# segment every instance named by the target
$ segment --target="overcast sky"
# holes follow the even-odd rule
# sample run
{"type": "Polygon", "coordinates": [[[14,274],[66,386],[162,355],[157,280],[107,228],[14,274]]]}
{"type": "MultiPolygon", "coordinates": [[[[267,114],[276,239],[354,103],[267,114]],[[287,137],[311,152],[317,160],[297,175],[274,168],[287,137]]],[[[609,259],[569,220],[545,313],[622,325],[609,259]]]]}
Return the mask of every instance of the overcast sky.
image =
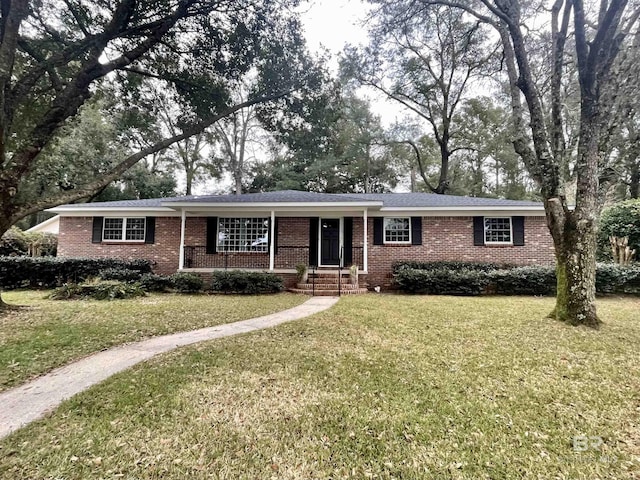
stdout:
{"type": "Polygon", "coordinates": [[[323,46],[329,50],[333,55],[337,55],[347,43],[357,44],[366,41],[366,30],[362,25],[368,6],[363,2],[356,0],[312,0],[308,3],[303,4],[301,8],[302,18],[307,40],[310,48],[317,51],[323,46]]]}

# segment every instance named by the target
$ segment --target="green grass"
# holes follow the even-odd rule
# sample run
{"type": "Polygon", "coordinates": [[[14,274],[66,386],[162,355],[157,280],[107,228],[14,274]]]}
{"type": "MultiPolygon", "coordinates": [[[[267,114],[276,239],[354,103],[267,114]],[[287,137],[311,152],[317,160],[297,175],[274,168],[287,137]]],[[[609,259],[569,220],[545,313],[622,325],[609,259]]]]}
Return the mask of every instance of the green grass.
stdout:
{"type": "Polygon", "coordinates": [[[148,337],[221,324],[268,314],[295,306],[305,301],[306,297],[289,294],[266,296],[222,296],[158,294],[136,299],[111,301],[57,301],[45,299],[47,293],[39,291],[13,291],[3,293],[3,298],[10,304],[29,305],[27,309],[0,315],[0,390],[22,383],[31,377],[38,375],[83,356],[115,345],[139,340],[148,337]]]}
{"type": "Polygon", "coordinates": [[[86,479],[111,478],[145,479],[222,478],[334,479],[349,478],[416,479],[621,479],[639,476],[640,444],[640,301],[631,299],[600,299],[599,312],[606,322],[600,331],[572,327],[544,318],[553,306],[553,299],[378,296],[344,297],[337,306],[322,314],[267,330],[206,343],[164,355],[113,378],[64,403],[52,416],[29,426],[0,443],[0,478],[86,479]],[[571,438],[581,435],[603,438],[600,448],[574,452],[571,438]]]}

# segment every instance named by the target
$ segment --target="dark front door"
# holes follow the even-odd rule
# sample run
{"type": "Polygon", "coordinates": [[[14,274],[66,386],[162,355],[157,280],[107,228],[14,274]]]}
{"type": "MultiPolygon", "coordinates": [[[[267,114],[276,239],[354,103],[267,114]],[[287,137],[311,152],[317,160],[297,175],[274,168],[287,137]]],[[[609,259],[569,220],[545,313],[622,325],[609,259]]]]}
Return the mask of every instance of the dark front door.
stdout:
{"type": "Polygon", "coordinates": [[[339,251],[340,223],[339,219],[321,219],[320,224],[321,229],[320,234],[320,246],[321,265],[339,265],[339,251]]]}

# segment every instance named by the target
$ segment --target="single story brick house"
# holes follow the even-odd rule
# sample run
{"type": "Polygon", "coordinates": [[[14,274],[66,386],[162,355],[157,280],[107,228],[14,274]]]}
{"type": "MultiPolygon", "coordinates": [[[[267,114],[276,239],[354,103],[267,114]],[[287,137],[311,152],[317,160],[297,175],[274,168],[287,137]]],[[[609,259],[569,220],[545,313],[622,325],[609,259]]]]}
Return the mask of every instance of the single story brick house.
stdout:
{"type": "Polygon", "coordinates": [[[357,265],[362,279],[370,286],[389,286],[393,262],[400,260],[436,261],[442,260],[487,261],[514,264],[552,264],[554,260],[553,243],[547,228],[543,204],[534,202],[415,193],[361,194],[329,194],[295,191],[279,191],[237,195],[191,196],[157,199],[62,205],[50,210],[60,215],[58,255],[72,257],[111,257],[149,259],[157,273],[168,274],[178,271],[191,271],[204,274],[219,269],[253,269],[278,273],[290,284],[294,282],[297,265],[302,264],[320,269],[335,269],[357,265]]]}

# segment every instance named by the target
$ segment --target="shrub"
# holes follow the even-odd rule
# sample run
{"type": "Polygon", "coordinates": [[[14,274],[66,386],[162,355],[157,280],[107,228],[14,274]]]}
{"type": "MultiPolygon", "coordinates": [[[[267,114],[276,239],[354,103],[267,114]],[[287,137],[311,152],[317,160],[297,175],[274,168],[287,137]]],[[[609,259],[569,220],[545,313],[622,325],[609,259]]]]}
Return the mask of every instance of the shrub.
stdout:
{"type": "Polygon", "coordinates": [[[526,266],[502,270],[497,270],[489,274],[491,282],[497,294],[506,295],[555,295],[557,282],[555,272],[555,268],[551,266],[526,266]]]}
{"type": "Polygon", "coordinates": [[[274,293],[284,290],[282,278],[270,273],[262,272],[227,271],[213,273],[212,290],[219,292],[229,293],[250,294],[255,294],[274,293]]]}
{"type": "Polygon", "coordinates": [[[104,280],[115,280],[125,282],[134,282],[140,280],[142,273],[139,271],[126,268],[108,268],[101,271],[99,277],[104,280]]]}
{"type": "Polygon", "coordinates": [[[481,270],[464,269],[445,269],[445,268],[426,270],[403,268],[398,271],[395,275],[395,283],[404,291],[410,293],[415,293],[449,295],[479,295],[485,290],[489,283],[489,274],[481,270]]]}
{"type": "Polygon", "coordinates": [[[600,258],[610,260],[612,256],[609,240],[609,236],[624,237],[628,237],[630,247],[636,250],[636,260],[640,260],[640,199],[634,199],[615,204],[603,210],[601,217],[598,238],[598,254],[600,258]]]}
{"type": "Polygon", "coordinates": [[[75,299],[86,299],[105,300],[124,299],[133,298],[146,295],[139,284],[116,281],[98,281],[96,282],[90,282],[82,284],[66,284],[56,289],[50,294],[49,298],[56,300],[75,299]]]}
{"type": "Polygon", "coordinates": [[[394,274],[401,270],[406,269],[431,270],[450,270],[454,271],[461,270],[487,272],[513,267],[503,264],[484,262],[443,261],[423,262],[407,260],[394,262],[392,269],[394,274]]]}
{"type": "Polygon", "coordinates": [[[145,260],[135,260],[131,261],[107,258],[101,259],[40,257],[36,258],[28,257],[0,257],[0,288],[11,289],[24,287],[41,288],[53,288],[64,283],[80,283],[89,278],[99,276],[101,271],[111,268],[128,269],[146,273],[151,272],[150,262],[145,260]]]}
{"type": "Polygon", "coordinates": [[[0,238],[0,255],[5,256],[27,255],[29,250],[29,243],[27,237],[23,231],[17,227],[13,226],[0,238]]]}
{"type": "Polygon", "coordinates": [[[181,293],[194,293],[202,291],[204,284],[204,280],[198,275],[193,273],[179,272],[170,276],[171,286],[177,291],[181,293]]]}
{"type": "MultiPolygon", "coordinates": [[[[463,264],[458,264],[456,269],[437,268],[427,269],[418,269],[403,267],[397,270],[394,276],[396,285],[402,290],[409,293],[468,295],[477,295],[481,293],[494,293],[504,295],[556,295],[556,281],[555,268],[551,266],[533,266],[515,267],[485,271],[481,269],[466,269],[463,264]]],[[[614,264],[598,264],[596,272],[596,290],[598,294],[640,294],[640,264],[625,267],[614,264]]],[[[475,268],[478,264],[472,264],[475,268]]]]}
{"type": "Polygon", "coordinates": [[[640,294],[640,265],[622,266],[615,264],[606,264],[602,263],[597,265],[596,276],[596,292],[605,294],[612,293],[640,294]]]}
{"type": "Polygon", "coordinates": [[[171,277],[147,273],[141,276],[139,282],[142,289],[148,292],[165,292],[173,287],[171,277]]]}

